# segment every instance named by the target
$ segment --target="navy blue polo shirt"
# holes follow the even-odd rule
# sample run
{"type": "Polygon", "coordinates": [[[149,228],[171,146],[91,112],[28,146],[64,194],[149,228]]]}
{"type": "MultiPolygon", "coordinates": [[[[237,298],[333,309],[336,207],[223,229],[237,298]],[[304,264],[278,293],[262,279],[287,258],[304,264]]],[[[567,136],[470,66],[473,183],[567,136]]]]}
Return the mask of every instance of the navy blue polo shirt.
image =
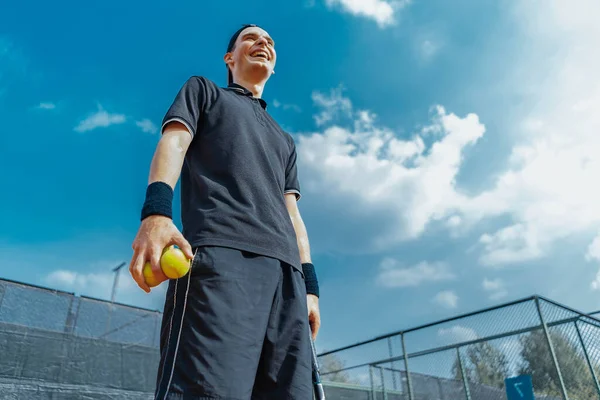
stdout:
{"type": "Polygon", "coordinates": [[[299,253],[296,236],[290,216],[285,205],[284,194],[293,193],[300,199],[300,189],[296,162],[297,154],[293,138],[279,126],[266,110],[267,106],[265,100],[255,98],[250,91],[235,83],[223,88],[203,77],[194,76],[187,80],[178,93],[163,119],[162,127],[173,121],[179,121],[189,129],[193,138],[184,160],[181,175],[181,209],[183,234],[193,248],[204,245],[221,246],[243,250],[275,258],[301,269],[299,253]]]}

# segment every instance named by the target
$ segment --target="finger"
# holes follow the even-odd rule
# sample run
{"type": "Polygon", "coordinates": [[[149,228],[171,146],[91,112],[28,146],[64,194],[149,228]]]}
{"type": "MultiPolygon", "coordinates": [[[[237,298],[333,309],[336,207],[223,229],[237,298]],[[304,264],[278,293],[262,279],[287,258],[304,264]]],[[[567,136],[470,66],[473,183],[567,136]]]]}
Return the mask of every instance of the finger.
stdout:
{"type": "Polygon", "coordinates": [[[161,267],[160,262],[160,258],[162,254],[162,249],[158,248],[152,248],[149,259],[153,273],[156,279],[162,282],[163,281],[169,279],[164,273],[161,267]]]}
{"type": "Polygon", "coordinates": [[[135,262],[138,256],[138,254],[137,249],[136,251],[134,247],[134,251],[132,255],[131,259],[129,263],[129,270],[131,274],[133,273],[135,262]]]}
{"type": "Polygon", "coordinates": [[[188,241],[179,233],[176,237],[175,240],[175,244],[182,250],[184,254],[188,259],[192,259],[194,256],[192,248],[188,241]]]}
{"type": "Polygon", "coordinates": [[[315,314],[314,323],[315,328],[314,329],[314,333],[315,339],[320,329],[321,325],[320,313],[316,312],[315,314]]]}
{"type": "Polygon", "coordinates": [[[190,258],[190,260],[194,258],[194,255],[193,250],[190,244],[187,240],[183,239],[182,247],[181,248],[184,253],[189,260],[190,258]]]}
{"type": "Polygon", "coordinates": [[[311,336],[313,340],[317,340],[316,339],[318,333],[318,329],[317,325],[313,322],[312,321],[310,325],[311,327],[311,336]]]}
{"type": "Polygon", "coordinates": [[[144,252],[140,252],[136,255],[134,255],[135,259],[130,267],[130,272],[133,278],[140,288],[146,292],[146,293],[150,293],[150,288],[146,283],[143,274],[143,268],[145,261],[144,252]]]}

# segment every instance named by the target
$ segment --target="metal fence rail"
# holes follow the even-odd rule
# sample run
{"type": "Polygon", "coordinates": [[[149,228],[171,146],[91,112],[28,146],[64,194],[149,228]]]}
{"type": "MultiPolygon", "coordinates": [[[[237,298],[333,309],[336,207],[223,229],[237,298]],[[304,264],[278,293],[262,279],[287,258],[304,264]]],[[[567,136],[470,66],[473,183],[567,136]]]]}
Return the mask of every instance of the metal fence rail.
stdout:
{"type": "MultiPolygon", "coordinates": [[[[505,379],[517,376],[530,376],[536,400],[600,400],[600,312],[585,314],[540,296],[533,296],[505,304],[381,336],[320,354],[319,358],[328,400],[347,399],[382,400],[507,400],[505,379]]],[[[0,279],[0,390],[28,390],[26,398],[37,399],[44,390],[87,390],[88,399],[96,399],[92,393],[114,390],[117,397],[147,394],[153,390],[157,361],[161,314],[158,310],[143,309],[46,288],[0,279]]]]}
{"type": "Polygon", "coordinates": [[[76,296],[72,293],[0,279],[0,400],[18,399],[39,400],[52,398],[102,400],[115,398],[133,400],[150,400],[154,388],[159,357],[158,346],[161,313],[155,310],[142,309],[83,296],[76,296]]]}
{"type": "Polygon", "coordinates": [[[162,315],[160,311],[140,308],[118,303],[114,303],[85,296],[77,296],[72,293],[22,283],[4,279],[0,279],[0,322],[48,331],[68,333],[79,337],[96,338],[119,343],[126,343],[150,347],[158,347],[160,324],[162,315]]]}
{"type": "Polygon", "coordinates": [[[352,345],[322,353],[319,357],[324,381],[350,384],[370,390],[369,400],[389,400],[393,399],[412,400],[507,400],[506,379],[519,376],[529,377],[537,400],[600,400],[600,321],[596,318],[600,313],[585,314],[540,296],[533,296],[479,311],[381,336],[352,345]]]}

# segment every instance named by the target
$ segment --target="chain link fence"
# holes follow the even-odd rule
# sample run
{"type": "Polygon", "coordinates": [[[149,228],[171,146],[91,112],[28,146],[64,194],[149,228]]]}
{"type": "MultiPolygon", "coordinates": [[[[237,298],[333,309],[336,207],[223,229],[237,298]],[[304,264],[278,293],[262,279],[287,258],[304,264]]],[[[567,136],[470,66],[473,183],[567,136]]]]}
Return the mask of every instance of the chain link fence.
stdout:
{"type": "MultiPolygon", "coordinates": [[[[318,355],[328,400],[513,400],[507,393],[507,378],[528,377],[536,400],[600,400],[600,313],[584,314],[541,297],[533,297],[380,337],[318,355]]],[[[149,400],[152,396],[158,363],[158,345],[162,313],[49,289],[0,279],[0,399],[76,399],[101,400],[118,399],[149,400]]]]}
{"type": "Polygon", "coordinates": [[[320,354],[319,358],[323,381],[328,385],[344,390],[348,399],[381,400],[493,400],[534,399],[526,394],[529,389],[537,400],[600,400],[600,326],[599,313],[584,314],[539,296],[526,299],[380,337],[320,354]]]}
{"type": "Polygon", "coordinates": [[[4,323],[53,332],[60,332],[72,334],[79,337],[102,339],[115,342],[132,344],[150,347],[157,347],[160,333],[161,312],[157,310],[150,310],[118,303],[113,303],[85,296],[76,296],[72,293],[25,284],[4,279],[0,279],[0,323],[4,323]]]}
{"type": "Polygon", "coordinates": [[[45,288],[0,279],[0,399],[107,399],[151,399],[153,391],[158,363],[158,349],[161,315],[158,311],[142,309],[45,288]]]}

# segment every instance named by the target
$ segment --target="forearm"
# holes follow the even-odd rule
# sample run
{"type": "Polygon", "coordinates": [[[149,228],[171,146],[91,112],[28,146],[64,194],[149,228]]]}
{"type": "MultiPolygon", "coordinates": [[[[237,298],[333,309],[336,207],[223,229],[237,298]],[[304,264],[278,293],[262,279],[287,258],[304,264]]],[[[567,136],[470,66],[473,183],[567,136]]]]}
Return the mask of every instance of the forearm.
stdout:
{"type": "Polygon", "coordinates": [[[316,272],[311,260],[310,249],[307,232],[305,225],[298,213],[297,217],[293,217],[300,257],[305,280],[307,294],[311,297],[319,298],[319,287],[316,272]]]}
{"type": "Polygon", "coordinates": [[[299,214],[292,217],[298,245],[301,263],[311,263],[311,257],[310,246],[307,232],[306,227],[302,219],[299,214]]]}
{"type": "Polygon", "coordinates": [[[314,303],[319,296],[319,290],[317,278],[314,267],[312,264],[309,241],[306,227],[302,219],[297,203],[296,196],[292,194],[287,194],[285,197],[286,206],[288,210],[296,235],[300,259],[305,280],[307,293],[314,303]]]}
{"type": "Polygon", "coordinates": [[[148,182],[148,184],[159,181],[167,183],[172,188],[174,188],[180,176],[182,167],[185,157],[185,155],[191,141],[191,137],[188,131],[178,127],[172,127],[164,132],[158,144],[152,160],[148,182]]]}
{"type": "Polygon", "coordinates": [[[296,236],[301,263],[311,263],[310,247],[308,237],[307,230],[300,213],[295,194],[285,194],[285,201],[286,205],[296,236]]]}

